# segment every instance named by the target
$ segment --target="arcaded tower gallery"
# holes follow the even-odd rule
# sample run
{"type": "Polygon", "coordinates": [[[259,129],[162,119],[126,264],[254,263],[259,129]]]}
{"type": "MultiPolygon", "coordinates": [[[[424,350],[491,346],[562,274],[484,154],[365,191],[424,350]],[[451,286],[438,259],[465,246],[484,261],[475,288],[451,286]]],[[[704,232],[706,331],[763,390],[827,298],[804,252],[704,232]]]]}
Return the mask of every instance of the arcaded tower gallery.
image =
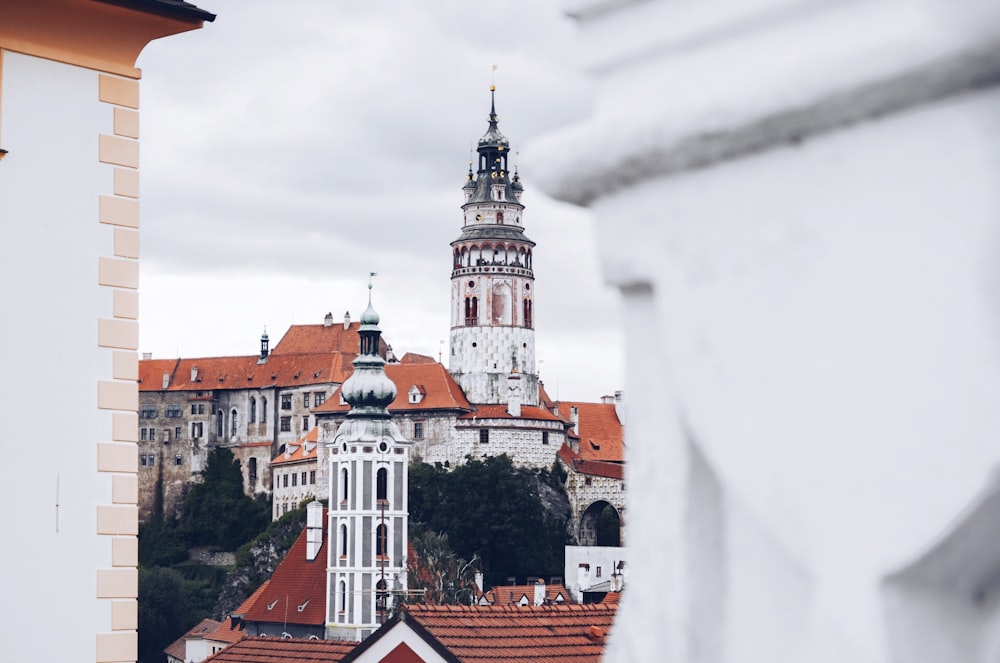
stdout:
{"type": "Polygon", "coordinates": [[[450,371],[472,404],[506,404],[512,395],[523,405],[538,405],[538,378],[536,373],[533,322],[533,292],[532,251],[535,244],[525,236],[523,228],[523,206],[520,201],[523,190],[518,175],[509,171],[510,147],[508,139],[500,132],[495,107],[495,88],[491,87],[491,105],[487,131],[478,141],[478,161],[475,173],[471,162],[464,187],[463,224],[461,236],[453,242],[452,301],[450,348],[450,371]]]}

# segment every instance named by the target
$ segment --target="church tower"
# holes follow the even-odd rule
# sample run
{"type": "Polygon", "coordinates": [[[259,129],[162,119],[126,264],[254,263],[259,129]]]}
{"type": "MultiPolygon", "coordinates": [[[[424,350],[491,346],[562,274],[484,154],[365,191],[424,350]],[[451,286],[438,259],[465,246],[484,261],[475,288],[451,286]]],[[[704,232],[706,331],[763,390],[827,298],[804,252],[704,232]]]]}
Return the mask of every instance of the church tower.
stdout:
{"type": "Polygon", "coordinates": [[[495,88],[491,85],[491,105],[487,132],[478,140],[476,172],[471,162],[464,188],[463,223],[461,236],[453,242],[452,298],[449,370],[471,403],[483,404],[538,405],[538,379],[536,371],[533,320],[534,279],[532,269],[532,251],[535,244],[525,236],[523,228],[522,186],[516,171],[510,175],[510,141],[499,131],[495,103],[495,88]]]}
{"type": "Polygon", "coordinates": [[[390,417],[387,407],[397,395],[396,387],[383,371],[385,362],[379,354],[379,317],[372,307],[369,294],[369,306],[362,316],[359,331],[360,353],[353,363],[355,371],[341,386],[341,396],[351,407],[346,419],[328,445],[330,486],[329,499],[329,546],[327,602],[327,638],[363,640],[383,622],[397,597],[405,596],[406,586],[408,458],[410,444],[390,417]]]}

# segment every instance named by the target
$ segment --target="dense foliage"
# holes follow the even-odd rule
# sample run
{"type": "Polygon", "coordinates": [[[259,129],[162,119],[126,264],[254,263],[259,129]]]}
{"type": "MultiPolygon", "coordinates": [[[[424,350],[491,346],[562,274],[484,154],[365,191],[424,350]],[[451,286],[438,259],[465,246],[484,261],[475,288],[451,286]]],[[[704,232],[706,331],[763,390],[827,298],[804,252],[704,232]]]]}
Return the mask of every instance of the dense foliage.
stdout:
{"type": "Polygon", "coordinates": [[[143,663],[160,663],[165,660],[163,649],[200,620],[211,615],[220,593],[227,570],[188,561],[188,549],[205,547],[234,552],[269,525],[270,506],[266,497],[250,498],[243,493],[243,479],[239,463],[228,449],[216,449],[209,456],[200,484],[194,485],[184,498],[180,519],[166,518],[162,505],[162,480],[157,481],[153,514],[139,529],[139,660],[143,663]]]}
{"type": "Polygon", "coordinates": [[[439,465],[411,464],[409,479],[409,507],[411,527],[444,534],[458,559],[469,560],[479,556],[488,584],[501,584],[510,576],[523,578],[529,575],[562,575],[563,549],[567,541],[565,515],[547,511],[540,496],[542,484],[549,489],[554,485],[563,488],[546,470],[539,473],[515,467],[508,456],[504,455],[471,460],[449,471],[439,465]]]}

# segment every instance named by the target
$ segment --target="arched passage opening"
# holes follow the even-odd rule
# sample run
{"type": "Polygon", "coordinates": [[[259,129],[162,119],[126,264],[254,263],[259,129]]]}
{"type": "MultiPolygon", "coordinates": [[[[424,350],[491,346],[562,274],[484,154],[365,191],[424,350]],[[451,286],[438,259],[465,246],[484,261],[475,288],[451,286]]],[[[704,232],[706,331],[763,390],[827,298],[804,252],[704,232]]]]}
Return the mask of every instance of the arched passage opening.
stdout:
{"type": "Polygon", "coordinates": [[[583,546],[603,546],[618,547],[622,544],[621,529],[621,517],[616,507],[609,502],[601,500],[591,504],[581,515],[578,536],[579,544],[583,546]]]}

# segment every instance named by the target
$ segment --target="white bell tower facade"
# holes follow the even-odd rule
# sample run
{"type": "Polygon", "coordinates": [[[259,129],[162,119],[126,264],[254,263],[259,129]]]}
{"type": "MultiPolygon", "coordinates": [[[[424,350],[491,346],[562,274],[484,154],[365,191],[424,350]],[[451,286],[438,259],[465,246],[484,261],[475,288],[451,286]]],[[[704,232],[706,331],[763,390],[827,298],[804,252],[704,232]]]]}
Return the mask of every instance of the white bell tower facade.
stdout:
{"type": "Polygon", "coordinates": [[[362,641],[383,623],[396,603],[404,598],[407,587],[406,562],[408,529],[407,508],[409,444],[386,409],[396,396],[396,387],[383,371],[385,362],[379,354],[379,318],[370,304],[362,316],[359,331],[361,342],[360,354],[354,361],[355,372],[341,386],[342,397],[352,406],[346,420],[329,443],[329,544],[327,602],[327,638],[362,641]]]}
{"type": "Polygon", "coordinates": [[[496,89],[491,86],[491,108],[487,133],[478,142],[478,164],[475,174],[471,163],[464,188],[463,223],[461,236],[453,242],[452,296],[449,370],[471,403],[504,404],[514,397],[520,405],[538,405],[538,378],[535,365],[532,252],[535,244],[523,234],[522,186],[518,175],[509,173],[510,142],[499,130],[493,97],[496,89]],[[512,394],[510,384],[516,384],[518,393],[512,394]]]}

